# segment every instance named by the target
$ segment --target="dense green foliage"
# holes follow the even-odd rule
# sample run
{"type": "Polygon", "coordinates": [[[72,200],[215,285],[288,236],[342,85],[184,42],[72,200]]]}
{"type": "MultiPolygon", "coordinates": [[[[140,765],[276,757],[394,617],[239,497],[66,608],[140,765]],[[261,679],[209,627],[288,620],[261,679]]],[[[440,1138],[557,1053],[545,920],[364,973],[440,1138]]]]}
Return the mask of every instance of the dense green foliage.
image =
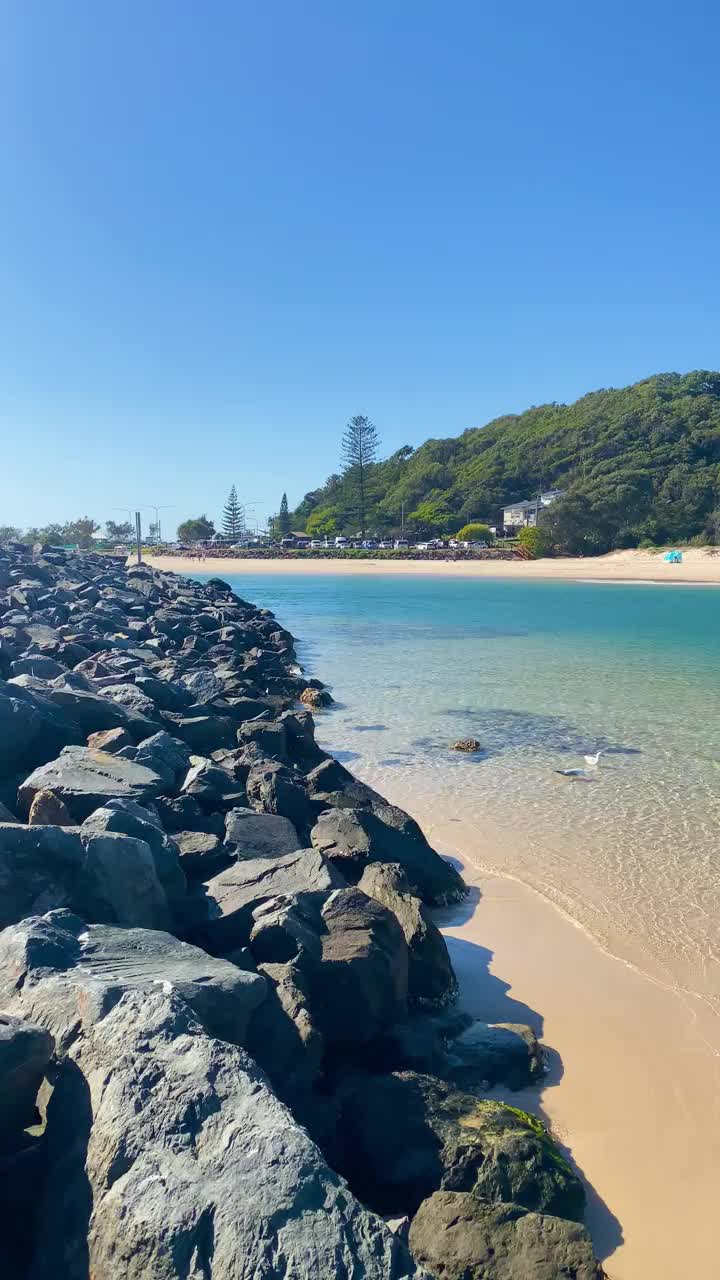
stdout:
{"type": "MultiPolygon", "coordinates": [[[[595,391],[570,405],[548,404],[494,420],[485,427],[469,429],[457,438],[429,440],[418,448],[404,447],[384,461],[367,466],[364,479],[367,531],[377,535],[399,532],[403,509],[406,527],[416,534],[453,533],[471,520],[499,524],[503,505],[551,488],[563,488],[567,495],[547,510],[543,520],[559,550],[593,553],[650,540],[657,543],[690,539],[713,540],[720,529],[720,373],[701,371],[685,375],[661,374],[624,389],[595,391]]],[[[339,532],[354,533],[357,521],[357,498],[352,473],[332,475],[321,488],[307,494],[293,515],[293,527],[301,529],[315,512],[339,532]]]]}
{"type": "Polygon", "coordinates": [[[28,543],[45,542],[57,545],[74,545],[86,549],[94,545],[94,535],[100,531],[100,525],[91,518],[85,516],[64,524],[52,523],[42,528],[32,527],[24,531],[23,540],[28,543]]]}
{"type": "Polygon", "coordinates": [[[188,519],[178,525],[177,530],[178,540],[182,542],[190,542],[210,539],[215,533],[215,525],[204,514],[199,517],[188,519]]]}
{"type": "Polygon", "coordinates": [[[458,530],[457,535],[458,540],[465,541],[483,541],[490,544],[494,541],[494,536],[487,524],[476,522],[471,522],[458,530]]]}
{"type": "Polygon", "coordinates": [[[539,526],[529,526],[521,528],[518,533],[518,543],[535,558],[541,558],[552,554],[554,549],[554,543],[550,533],[543,523],[539,526]]]}

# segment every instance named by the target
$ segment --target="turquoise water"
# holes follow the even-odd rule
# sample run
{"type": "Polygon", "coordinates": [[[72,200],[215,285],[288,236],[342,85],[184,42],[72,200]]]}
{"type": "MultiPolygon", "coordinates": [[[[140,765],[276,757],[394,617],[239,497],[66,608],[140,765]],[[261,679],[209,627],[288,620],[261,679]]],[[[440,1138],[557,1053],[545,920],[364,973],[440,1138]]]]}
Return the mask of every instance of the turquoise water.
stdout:
{"type": "Polygon", "coordinates": [[[483,860],[486,869],[516,876],[553,901],[608,949],[677,989],[697,994],[720,1011],[718,924],[720,917],[720,686],[718,675],[720,592],[712,588],[428,578],[251,575],[229,578],[238,593],[272,610],[300,640],[298,655],[308,671],[328,682],[339,706],[318,718],[318,739],[368,781],[416,796],[420,811],[466,819],[485,838],[483,860]],[[555,770],[584,766],[583,755],[605,747],[600,768],[573,782],[555,770]],[[449,751],[450,742],[472,734],[484,747],[476,758],[449,751]]]}

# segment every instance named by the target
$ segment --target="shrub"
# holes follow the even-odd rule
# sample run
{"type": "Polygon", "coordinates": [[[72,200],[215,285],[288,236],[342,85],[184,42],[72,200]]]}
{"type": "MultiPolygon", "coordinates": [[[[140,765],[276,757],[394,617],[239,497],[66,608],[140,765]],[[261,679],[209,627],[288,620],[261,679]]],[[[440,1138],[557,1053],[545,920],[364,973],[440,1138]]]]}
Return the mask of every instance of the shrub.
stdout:
{"type": "Polygon", "coordinates": [[[518,534],[517,541],[531,553],[535,559],[551,555],[553,550],[552,541],[547,531],[541,527],[529,526],[521,529],[518,534]]]}
{"type": "Polygon", "coordinates": [[[494,536],[487,524],[478,522],[470,522],[461,528],[456,536],[459,541],[484,541],[490,544],[494,542],[494,536]]]}

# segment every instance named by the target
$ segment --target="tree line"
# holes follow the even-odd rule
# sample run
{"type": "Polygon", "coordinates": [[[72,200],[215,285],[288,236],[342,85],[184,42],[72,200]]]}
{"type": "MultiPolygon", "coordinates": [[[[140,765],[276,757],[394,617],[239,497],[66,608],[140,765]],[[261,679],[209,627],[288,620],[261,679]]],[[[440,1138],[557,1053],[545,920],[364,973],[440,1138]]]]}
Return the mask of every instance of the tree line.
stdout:
{"type": "Polygon", "coordinates": [[[292,526],[318,537],[369,531],[378,536],[398,535],[402,529],[418,536],[453,534],[469,523],[502,524],[502,508],[548,489],[561,488],[565,495],[542,512],[539,534],[531,539],[537,546],[571,554],[594,554],[620,547],[687,541],[710,544],[720,540],[720,372],[697,371],[687,374],[660,374],[624,388],[595,391],[568,405],[556,403],[535,406],[518,415],[507,415],[451,438],[430,439],[418,448],[406,445],[379,461],[377,433],[368,436],[349,458],[343,446],[344,467],[306,495],[292,514],[292,526]]]}

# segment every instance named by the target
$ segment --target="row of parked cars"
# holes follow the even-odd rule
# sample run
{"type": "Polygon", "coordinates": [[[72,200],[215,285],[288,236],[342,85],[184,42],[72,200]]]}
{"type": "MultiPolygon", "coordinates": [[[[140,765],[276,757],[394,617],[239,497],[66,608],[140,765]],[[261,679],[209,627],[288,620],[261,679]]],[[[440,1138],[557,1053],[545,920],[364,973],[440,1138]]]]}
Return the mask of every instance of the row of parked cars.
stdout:
{"type": "Polygon", "coordinates": [[[370,539],[354,540],[341,536],[332,539],[307,539],[295,537],[283,538],[280,543],[282,549],[331,549],[398,550],[435,550],[477,547],[487,547],[487,542],[474,542],[451,539],[447,540],[435,539],[413,543],[405,539],[392,539],[380,540],[370,539]]]}

